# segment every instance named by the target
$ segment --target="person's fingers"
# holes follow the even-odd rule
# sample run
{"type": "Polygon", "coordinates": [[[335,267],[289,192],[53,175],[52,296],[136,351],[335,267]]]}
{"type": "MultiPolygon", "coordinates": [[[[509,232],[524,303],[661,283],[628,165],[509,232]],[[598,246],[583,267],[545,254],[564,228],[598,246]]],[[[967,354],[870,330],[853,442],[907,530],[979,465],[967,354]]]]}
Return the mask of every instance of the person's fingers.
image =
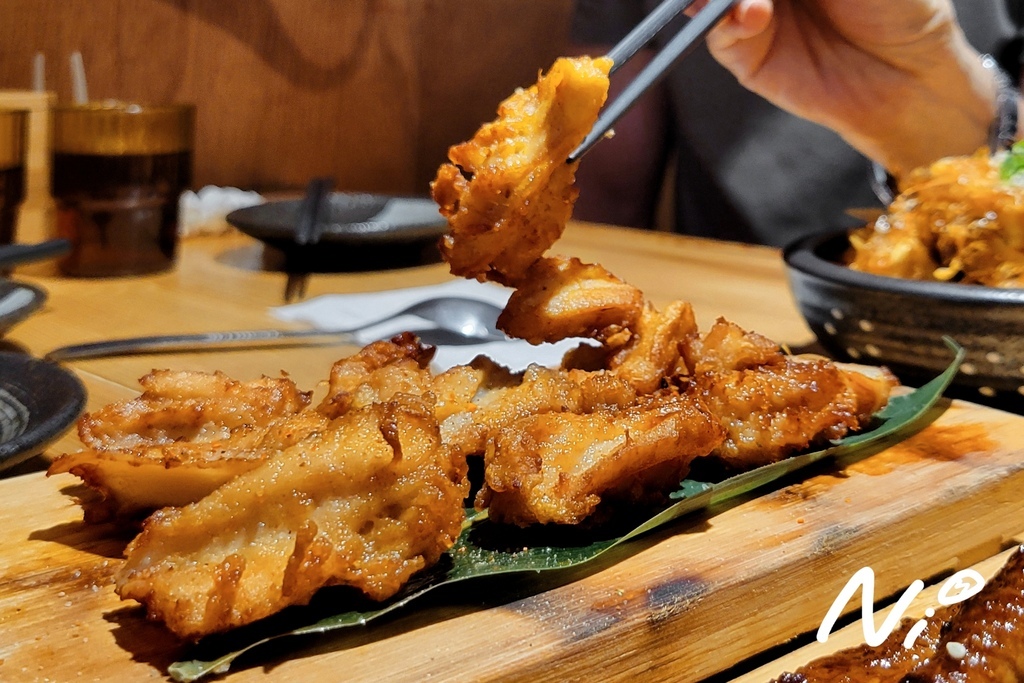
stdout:
{"type": "Polygon", "coordinates": [[[740,41],[756,37],[767,29],[772,19],[774,11],[773,0],[740,0],[727,18],[722,21],[709,36],[708,40],[712,47],[726,47],[740,41]]]}
{"type": "Polygon", "coordinates": [[[730,17],[734,39],[743,40],[751,38],[761,33],[767,29],[772,19],[774,11],[774,4],[772,0],[741,0],[734,9],[730,17]]]}

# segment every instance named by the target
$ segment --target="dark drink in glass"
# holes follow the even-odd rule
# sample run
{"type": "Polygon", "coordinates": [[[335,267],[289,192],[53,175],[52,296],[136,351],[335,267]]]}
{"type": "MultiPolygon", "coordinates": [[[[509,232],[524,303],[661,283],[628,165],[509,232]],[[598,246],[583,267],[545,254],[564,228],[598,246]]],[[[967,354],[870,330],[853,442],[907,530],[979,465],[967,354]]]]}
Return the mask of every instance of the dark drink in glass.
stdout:
{"type": "Polygon", "coordinates": [[[62,269],[66,274],[81,276],[109,276],[158,272],[173,267],[177,244],[178,198],[182,190],[190,185],[191,153],[185,151],[168,154],[128,154],[116,156],[62,153],[55,153],[53,159],[53,192],[57,200],[57,223],[59,236],[70,238],[77,247],[63,260],[62,269]]]}
{"type": "Polygon", "coordinates": [[[178,230],[178,203],[181,192],[191,185],[193,109],[187,106],[145,107],[137,105],[106,104],[56,109],[52,181],[52,191],[57,204],[57,234],[72,241],[72,251],[59,263],[63,274],[88,277],[146,274],[167,270],[174,265],[178,230]]]}

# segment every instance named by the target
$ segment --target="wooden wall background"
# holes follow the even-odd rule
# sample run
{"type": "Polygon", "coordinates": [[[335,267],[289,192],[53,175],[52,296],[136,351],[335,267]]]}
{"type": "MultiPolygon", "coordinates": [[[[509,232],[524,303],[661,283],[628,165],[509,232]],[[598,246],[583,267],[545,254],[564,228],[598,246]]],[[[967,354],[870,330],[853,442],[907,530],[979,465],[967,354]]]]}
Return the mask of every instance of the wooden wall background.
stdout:
{"type": "Polygon", "coordinates": [[[197,104],[195,185],[218,184],[265,190],[302,187],[312,175],[334,174],[340,189],[422,194],[449,145],[469,137],[479,124],[494,117],[496,105],[517,86],[528,84],[564,49],[572,0],[0,0],[0,88],[29,88],[34,53],[45,53],[48,85],[62,102],[70,100],[69,54],[75,50],[83,52],[91,98],[117,98],[141,101],[190,101],[197,104]]]}

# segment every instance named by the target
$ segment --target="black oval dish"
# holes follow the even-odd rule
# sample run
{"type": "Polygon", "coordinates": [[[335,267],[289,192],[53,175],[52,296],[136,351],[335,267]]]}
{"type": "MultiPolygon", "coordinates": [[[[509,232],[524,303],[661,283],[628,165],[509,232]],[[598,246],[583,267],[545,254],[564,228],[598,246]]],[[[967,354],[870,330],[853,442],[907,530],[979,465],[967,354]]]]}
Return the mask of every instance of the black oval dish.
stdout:
{"type": "Polygon", "coordinates": [[[967,356],[953,384],[969,390],[967,398],[996,399],[1018,403],[1024,398],[1024,290],[910,280],[867,274],[841,266],[843,253],[850,247],[846,233],[806,237],[783,250],[790,286],[801,312],[820,342],[836,358],[887,365],[902,379],[929,379],[947,368],[952,354],[941,339],[947,334],[965,348],[967,356]]]}
{"type": "Polygon", "coordinates": [[[5,332],[16,324],[20,322],[42,306],[46,299],[46,295],[43,290],[35,286],[4,279],[0,279],[0,334],[5,332]]]}
{"type": "Polygon", "coordinates": [[[0,469],[9,468],[41,452],[75,422],[85,406],[86,392],[80,380],[71,372],[56,364],[16,353],[0,352],[0,469]]]}
{"type": "Polygon", "coordinates": [[[446,229],[446,223],[432,199],[424,197],[407,197],[372,194],[335,192],[330,194],[318,222],[320,229],[319,238],[315,243],[300,245],[294,241],[303,199],[273,201],[233,211],[226,216],[227,222],[247,234],[282,252],[285,258],[285,269],[309,272],[323,272],[401,267],[439,260],[436,242],[446,229]]]}

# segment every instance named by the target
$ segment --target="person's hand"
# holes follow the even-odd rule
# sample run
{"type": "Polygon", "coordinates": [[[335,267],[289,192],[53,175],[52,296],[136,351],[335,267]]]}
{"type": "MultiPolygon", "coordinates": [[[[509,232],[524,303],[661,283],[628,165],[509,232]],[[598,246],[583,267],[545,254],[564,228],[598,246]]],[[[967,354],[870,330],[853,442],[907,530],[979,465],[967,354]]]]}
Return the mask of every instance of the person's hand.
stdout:
{"type": "Polygon", "coordinates": [[[975,51],[966,42],[949,0],[743,0],[707,37],[711,52],[743,85],[790,112],[835,129],[863,153],[887,165],[894,172],[906,171],[945,155],[970,153],[985,144],[989,127],[995,116],[996,85],[994,76],[982,66],[975,51]]]}

